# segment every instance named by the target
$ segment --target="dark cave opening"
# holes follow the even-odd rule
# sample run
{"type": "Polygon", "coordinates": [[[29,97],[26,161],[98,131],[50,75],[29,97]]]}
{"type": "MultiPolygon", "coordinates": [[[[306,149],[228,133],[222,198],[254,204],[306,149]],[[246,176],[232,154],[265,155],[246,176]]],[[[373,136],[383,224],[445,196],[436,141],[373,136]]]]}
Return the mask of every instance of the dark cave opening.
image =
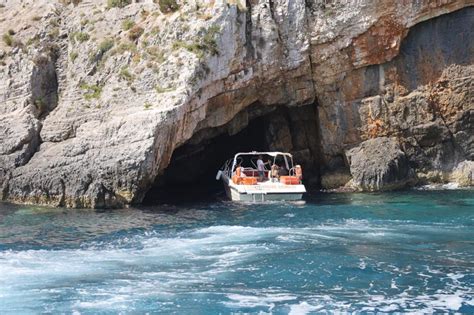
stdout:
{"type": "Polygon", "coordinates": [[[215,179],[217,172],[224,163],[238,152],[261,151],[286,151],[291,152],[298,163],[302,164],[308,179],[305,184],[315,187],[319,182],[319,149],[318,130],[316,112],[314,104],[295,108],[289,108],[281,106],[262,109],[258,106],[250,107],[224,126],[201,130],[183,145],[176,149],[173,154],[169,165],[146,194],[143,203],[147,204],[204,200],[224,198],[224,191],[222,182],[215,179]],[[235,125],[241,125],[236,129],[242,129],[235,132],[235,125]]]}
{"type": "Polygon", "coordinates": [[[58,92],[59,86],[58,77],[56,69],[56,64],[58,57],[58,51],[54,48],[53,48],[45,55],[41,54],[34,59],[35,65],[32,71],[30,82],[31,92],[31,102],[38,110],[39,117],[44,119],[46,115],[50,113],[58,104],[58,92]]]}

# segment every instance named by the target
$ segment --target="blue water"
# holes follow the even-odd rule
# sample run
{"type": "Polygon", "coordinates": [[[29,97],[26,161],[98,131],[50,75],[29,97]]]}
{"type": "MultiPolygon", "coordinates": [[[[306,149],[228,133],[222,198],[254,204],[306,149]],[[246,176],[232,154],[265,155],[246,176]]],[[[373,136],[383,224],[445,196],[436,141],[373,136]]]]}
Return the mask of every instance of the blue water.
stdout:
{"type": "Polygon", "coordinates": [[[274,204],[258,205],[211,202],[107,211],[53,209],[0,204],[0,314],[20,314],[37,312],[97,314],[158,312],[184,314],[250,313],[303,314],[321,311],[403,312],[474,312],[474,190],[459,191],[413,191],[382,194],[328,194],[309,198],[305,204],[274,204]]]}

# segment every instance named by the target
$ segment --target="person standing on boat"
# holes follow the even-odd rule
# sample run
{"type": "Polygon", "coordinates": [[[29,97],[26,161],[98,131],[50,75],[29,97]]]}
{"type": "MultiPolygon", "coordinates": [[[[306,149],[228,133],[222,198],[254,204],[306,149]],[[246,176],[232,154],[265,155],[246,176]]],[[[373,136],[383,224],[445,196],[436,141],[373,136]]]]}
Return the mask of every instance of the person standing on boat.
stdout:
{"type": "Polygon", "coordinates": [[[259,181],[263,182],[265,175],[265,166],[266,164],[270,164],[270,161],[264,162],[263,161],[263,156],[261,155],[259,155],[259,157],[257,161],[257,168],[259,177],[259,181]]]}

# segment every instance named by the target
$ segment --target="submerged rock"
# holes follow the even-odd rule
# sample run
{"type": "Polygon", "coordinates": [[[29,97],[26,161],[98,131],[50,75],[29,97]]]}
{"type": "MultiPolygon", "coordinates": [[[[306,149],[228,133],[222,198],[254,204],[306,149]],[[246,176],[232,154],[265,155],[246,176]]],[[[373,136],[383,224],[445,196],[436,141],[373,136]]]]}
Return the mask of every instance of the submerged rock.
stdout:
{"type": "Polygon", "coordinates": [[[367,191],[391,190],[403,188],[414,181],[414,173],[409,165],[408,160],[405,154],[400,148],[397,139],[392,138],[382,137],[365,141],[358,146],[347,151],[346,155],[349,161],[350,169],[352,180],[348,185],[356,190],[367,191]]]}

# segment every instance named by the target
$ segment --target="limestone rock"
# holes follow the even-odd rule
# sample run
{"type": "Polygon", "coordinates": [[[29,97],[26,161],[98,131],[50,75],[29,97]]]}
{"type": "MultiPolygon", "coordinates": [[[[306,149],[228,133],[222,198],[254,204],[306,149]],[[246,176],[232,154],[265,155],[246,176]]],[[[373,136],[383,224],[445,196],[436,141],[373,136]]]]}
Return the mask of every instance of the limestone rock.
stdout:
{"type": "Polygon", "coordinates": [[[392,190],[406,187],[409,183],[413,182],[414,173],[408,164],[408,160],[399,145],[396,139],[392,138],[381,137],[362,142],[360,145],[347,151],[346,155],[349,161],[352,178],[351,186],[359,190],[366,191],[392,190]]]}
{"type": "Polygon", "coordinates": [[[350,173],[344,172],[331,172],[323,175],[322,174],[321,181],[321,187],[326,190],[336,190],[346,186],[351,180],[352,178],[350,173]]]}
{"type": "Polygon", "coordinates": [[[454,169],[450,177],[450,181],[456,183],[461,187],[466,187],[473,186],[474,184],[474,161],[463,161],[454,169]]]}
{"type": "Polygon", "coordinates": [[[120,207],[141,202],[146,192],[167,168],[174,152],[189,142],[199,143],[224,134],[235,134],[244,129],[254,120],[280,109],[283,117],[269,124],[267,139],[275,147],[291,147],[295,156],[303,160],[306,180],[318,183],[320,173],[348,173],[343,158],[345,150],[367,140],[380,137],[397,138],[410,164],[418,173],[449,172],[461,161],[474,159],[473,81],[474,9],[470,0],[416,1],[405,3],[394,1],[244,0],[180,1],[178,11],[162,13],[153,0],[135,1],[122,8],[109,8],[106,1],[3,0],[0,10],[0,29],[11,37],[0,42],[0,185],[2,200],[72,207],[120,207]]]}

